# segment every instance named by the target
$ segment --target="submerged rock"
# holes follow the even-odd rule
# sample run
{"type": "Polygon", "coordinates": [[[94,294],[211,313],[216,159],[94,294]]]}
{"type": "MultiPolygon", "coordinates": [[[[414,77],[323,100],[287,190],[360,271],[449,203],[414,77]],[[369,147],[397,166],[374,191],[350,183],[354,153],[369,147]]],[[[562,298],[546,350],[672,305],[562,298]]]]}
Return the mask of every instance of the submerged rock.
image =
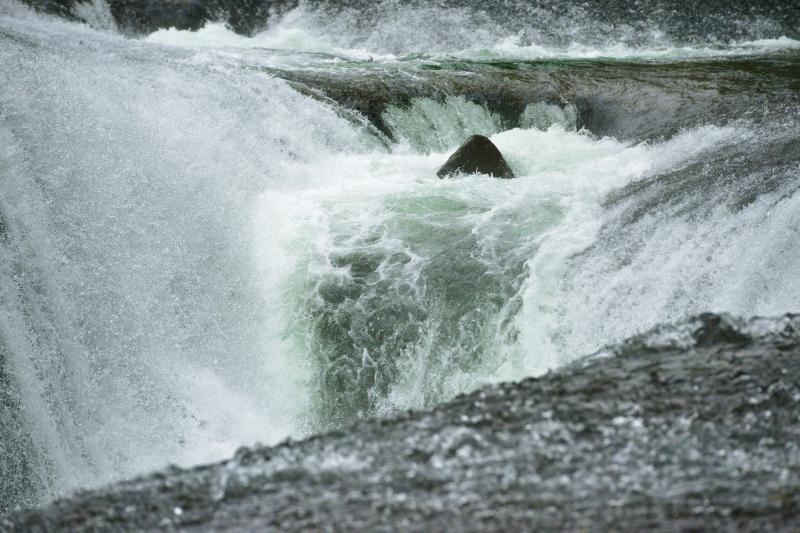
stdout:
{"type": "Polygon", "coordinates": [[[500,178],[509,179],[516,177],[499,150],[487,137],[480,135],[473,135],[466,140],[450,157],[447,161],[436,173],[440,179],[459,172],[466,173],[478,173],[490,175],[500,178]]]}
{"type": "Polygon", "coordinates": [[[231,461],[184,470],[174,469],[61,499],[43,508],[0,517],[0,531],[159,531],[163,530],[230,531],[366,530],[371,531],[508,531],[569,530],[588,531],[699,530],[794,531],[800,519],[800,315],[745,321],[717,315],[704,315],[675,326],[661,327],[539,378],[487,387],[424,412],[409,412],[390,419],[362,421],[349,429],[270,447],[240,449],[231,461]]]}

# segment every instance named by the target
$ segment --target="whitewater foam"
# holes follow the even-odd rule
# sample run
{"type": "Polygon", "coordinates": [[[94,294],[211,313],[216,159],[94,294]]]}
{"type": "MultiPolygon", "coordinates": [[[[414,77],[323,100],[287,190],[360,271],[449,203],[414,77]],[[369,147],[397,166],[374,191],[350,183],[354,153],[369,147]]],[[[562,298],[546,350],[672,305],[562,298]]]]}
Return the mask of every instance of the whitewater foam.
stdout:
{"type": "Polygon", "coordinates": [[[313,61],[334,62],[344,59],[356,61],[371,61],[375,60],[390,61],[398,58],[393,54],[383,54],[372,52],[363,47],[341,47],[334,44],[323,35],[317,35],[305,29],[279,25],[250,37],[237,34],[221,23],[207,23],[204,27],[196,31],[178,30],[174,28],[158,30],[143,38],[146,42],[172,46],[229,50],[234,49],[260,49],[267,52],[288,51],[315,55],[313,61]]]}
{"type": "Polygon", "coordinates": [[[302,186],[285,169],[284,162],[312,159],[324,153],[368,149],[370,136],[339,117],[332,108],[296,94],[282,82],[259,72],[193,64],[184,56],[77,25],[51,24],[46,18],[25,15],[24,23],[1,17],[0,85],[3,201],[0,205],[9,236],[2,248],[2,337],[4,365],[12,369],[39,455],[47,459],[38,472],[47,495],[99,484],[173,463],[189,464],[220,459],[245,442],[274,442],[291,434],[302,434],[305,389],[303,367],[281,342],[279,309],[275,309],[267,280],[278,276],[262,273],[252,241],[266,230],[257,226],[252,198],[265,188],[302,186]],[[79,53],[63,54],[64,46],[79,48],[79,53]]]}
{"type": "MultiPolygon", "coordinates": [[[[683,161],[737,136],[736,128],[700,128],[658,145],[631,145],[611,139],[598,139],[554,125],[545,131],[514,129],[491,136],[520,178],[508,182],[480,176],[438,181],[433,175],[448,153],[434,151],[442,138],[430,131],[430,152],[397,148],[390,154],[359,154],[299,164],[290,173],[316,185],[290,193],[264,193],[261,210],[273,213],[272,205],[284,205],[280,227],[295,228],[280,248],[261,253],[266,257],[292,256],[296,272],[285,296],[287,309],[295,306],[294,323],[289,328],[298,348],[315,359],[317,398],[328,419],[318,424],[410,407],[427,406],[484,383],[538,374],[561,364],[569,354],[559,342],[554,332],[564,319],[559,306],[559,283],[570,267],[570,259],[593,245],[604,220],[603,200],[609,192],[645,176],[681,165],[683,161]]],[[[407,131],[415,121],[419,129],[430,129],[427,112],[421,107],[402,124],[407,131]]],[[[592,336],[568,341],[596,348],[592,336]]]]}
{"type": "MultiPolygon", "coordinates": [[[[307,62],[313,63],[381,61],[390,64],[394,62],[423,59],[433,61],[458,59],[471,61],[514,60],[570,60],[601,59],[661,61],[754,55],[800,49],[800,41],[784,36],[768,39],[750,39],[704,44],[682,45],[673,42],[657,30],[651,30],[643,43],[632,37],[628,43],[618,35],[588,43],[578,40],[566,44],[550,42],[546,39],[538,40],[522,31],[508,34],[506,30],[484,20],[473,21],[469,20],[440,21],[438,28],[428,28],[426,22],[433,17],[449,19],[458,16],[451,10],[429,12],[411,9],[400,11],[400,20],[381,20],[376,27],[367,31],[357,22],[343,15],[332,23],[311,10],[301,7],[270,23],[267,28],[250,37],[237,34],[221,23],[208,23],[198,31],[177,30],[173,28],[158,30],[144,38],[147,42],[184,47],[229,50],[259,50],[303,53],[307,62]],[[441,35],[441,26],[449,23],[453,26],[471,28],[474,33],[469,39],[459,33],[441,35]],[[416,27],[416,32],[408,32],[407,27],[416,27]],[[396,35],[396,39],[389,39],[388,35],[396,35]]],[[[297,63],[297,58],[282,57],[285,64],[293,60],[297,63]]]]}
{"type": "MultiPolygon", "coordinates": [[[[37,450],[34,471],[49,496],[133,475],[170,463],[189,464],[222,458],[240,444],[275,440],[345,424],[355,418],[433,404],[485,383],[538,374],[649,326],[710,309],[744,314],[789,312],[800,295],[795,273],[800,223],[794,159],[776,171],[784,178],[771,190],[730,188],[730,197],[714,195],[729,170],[699,165],[719,153],[749,154],[747,147],[787,135],[745,123],[692,128],[664,141],[637,144],[580,132],[575,103],[529,102],[516,130],[482,106],[455,95],[390,107],[382,116],[397,142],[387,149],[370,128],[334,103],[305,97],[257,67],[406,61],[430,67],[429,59],[560,58],[681,58],[770,53],[800,47],[791,38],[759,39],[724,45],[675,46],[655,28],[640,39],[612,39],[601,33],[571,45],[504,31],[482,14],[450,11],[443,23],[437,10],[414,8],[373,28],[346,11],[327,27],[323,17],[302,7],[252,37],[241,37],[214,23],[197,32],[163,30],[139,41],[0,5],[0,177],[3,189],[0,211],[7,234],[0,241],[0,346],[24,405],[24,415],[37,450]],[[434,173],[465,135],[490,134],[519,178],[511,181],[473,175],[439,181],[434,173]],[[687,168],[705,180],[680,197],[653,201],[648,187],[679,179],[687,168]],[[635,218],[645,199],[654,207],[635,218]]],[[[758,185],[762,166],[744,177],[758,185]]]]}
{"type": "Polygon", "coordinates": [[[456,57],[490,60],[504,60],[515,59],[519,60],[582,59],[649,60],[665,61],[687,59],[699,59],[756,55],[800,48],[800,41],[783,36],[778,38],[746,41],[710,46],[681,46],[669,43],[652,46],[636,46],[620,43],[613,43],[603,46],[581,44],[576,42],[564,47],[554,47],[532,43],[527,44],[518,36],[511,36],[501,40],[491,48],[455,52],[456,57]]]}

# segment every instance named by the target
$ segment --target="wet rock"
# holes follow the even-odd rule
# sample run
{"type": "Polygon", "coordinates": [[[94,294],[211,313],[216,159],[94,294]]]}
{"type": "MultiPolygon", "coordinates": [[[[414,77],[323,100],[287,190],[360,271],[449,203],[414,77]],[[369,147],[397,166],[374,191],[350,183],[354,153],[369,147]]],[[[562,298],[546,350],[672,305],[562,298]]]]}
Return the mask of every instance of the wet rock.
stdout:
{"type": "Polygon", "coordinates": [[[547,64],[545,68],[529,64],[516,63],[513,70],[494,64],[472,63],[442,63],[434,70],[420,69],[408,66],[338,70],[306,69],[300,70],[270,69],[270,73],[286,80],[299,91],[324,101],[333,100],[342,106],[362,115],[391,140],[395,136],[383,116],[388,107],[409,108],[415,99],[425,98],[440,102],[450,95],[457,95],[501,117],[502,129],[531,126],[523,115],[530,104],[542,104],[561,107],[565,100],[575,107],[577,129],[584,129],[598,136],[610,136],[625,140],[663,140],[691,127],[713,124],[723,126],[747,113],[749,119],[771,123],[774,115],[751,113],[752,101],[768,102],[770,108],[785,109],[792,114],[797,97],[797,82],[795,74],[800,68],[800,57],[788,56],[777,58],[739,58],[734,61],[702,60],[661,64],[615,62],[547,64]],[[770,79],[769,85],[759,82],[765,77],[770,79]]]}
{"type": "MultiPolygon", "coordinates": [[[[224,21],[228,27],[239,34],[251,35],[264,28],[270,16],[276,16],[297,6],[297,0],[276,0],[267,2],[263,0],[105,0],[118,27],[125,33],[138,35],[150,33],[159,29],[174,28],[184,30],[196,30],[202,27],[208,22],[224,21]]],[[[21,0],[39,11],[61,16],[69,20],[81,20],[75,8],[77,4],[86,3],[81,0],[21,0]]]]}
{"type": "Polygon", "coordinates": [[[436,174],[440,179],[459,172],[466,173],[477,173],[491,175],[499,178],[510,179],[515,177],[511,169],[498,149],[487,137],[480,135],[473,135],[466,140],[451,156],[436,174]]]}
{"type": "Polygon", "coordinates": [[[184,470],[173,468],[156,474],[68,497],[43,507],[0,518],[0,531],[205,531],[390,530],[525,531],[674,531],[678,530],[795,531],[800,519],[800,315],[746,321],[718,315],[703,315],[675,326],[663,326],[541,377],[487,387],[426,411],[404,413],[389,419],[363,421],[347,429],[273,447],[242,448],[231,461],[184,470]]]}

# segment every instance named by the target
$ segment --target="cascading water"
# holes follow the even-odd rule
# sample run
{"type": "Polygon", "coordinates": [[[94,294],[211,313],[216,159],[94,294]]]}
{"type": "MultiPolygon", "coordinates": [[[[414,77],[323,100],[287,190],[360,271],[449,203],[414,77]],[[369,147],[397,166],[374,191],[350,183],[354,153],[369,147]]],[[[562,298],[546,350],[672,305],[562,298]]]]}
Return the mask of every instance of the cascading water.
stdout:
{"type": "MultiPolygon", "coordinates": [[[[322,23],[331,10],[302,5],[249,38],[212,23],[196,32],[163,29],[141,40],[116,35],[102,3],[92,4],[96,29],[36,14],[17,4],[0,5],[0,412],[0,511],[28,505],[71,490],[132,476],[170,463],[191,464],[226,457],[236,446],[344,426],[353,419],[435,404],[488,382],[532,376],[653,325],[709,310],[749,315],[797,311],[800,150],[796,76],[787,71],[780,105],[765,96],[752,108],[714,113],[683,96],[681,85],[668,95],[687,122],[675,133],[604,137],[582,127],[615,114],[583,105],[563,79],[559,101],[521,101],[516,118],[454,91],[472,69],[522,79],[574,57],[578,74],[617,57],[621,69],[645,68],[651,60],[708,58],[713,69],[725,58],[775,56],[778,63],[797,69],[799,44],[766,18],[732,42],[676,43],[655,28],[604,26],[582,35],[573,13],[546,16],[549,30],[521,32],[479,12],[384,5],[394,16],[373,28],[344,8],[333,25],[322,23]],[[447,84],[390,98],[380,113],[380,131],[355,110],[286,74],[352,76],[415,79],[451,68],[447,84]],[[489,134],[520,178],[511,181],[471,175],[439,181],[434,172],[466,135],[489,134]],[[572,39],[554,38],[553,27],[573,27],[572,39]],[[442,20],[462,31],[442,34],[442,20]],[[417,33],[398,30],[417,23],[417,33]]],[[[600,69],[609,90],[595,105],[626,91],[600,69]]],[[[741,90],[762,91],[758,80],[741,90]]],[[[654,82],[644,93],[666,88],[654,82]]]]}
{"type": "MultiPolygon", "coordinates": [[[[301,431],[297,423],[305,401],[303,364],[281,341],[281,306],[269,298],[281,274],[278,269],[256,260],[256,243],[273,228],[256,224],[257,194],[268,188],[300,188],[304,184],[283,178],[292,160],[312,160],[329,151],[356,150],[372,141],[326,108],[294,93],[281,82],[258,72],[230,69],[221,64],[194,65],[188,58],[26,14],[3,18],[2,69],[2,206],[5,234],[2,251],[2,339],[4,367],[14,383],[33,447],[25,452],[36,465],[36,485],[49,494],[127,476],[171,462],[192,463],[226,455],[243,442],[261,440],[269,442],[301,431]]],[[[3,443],[14,443],[19,434],[12,425],[4,425],[3,443]]]]}

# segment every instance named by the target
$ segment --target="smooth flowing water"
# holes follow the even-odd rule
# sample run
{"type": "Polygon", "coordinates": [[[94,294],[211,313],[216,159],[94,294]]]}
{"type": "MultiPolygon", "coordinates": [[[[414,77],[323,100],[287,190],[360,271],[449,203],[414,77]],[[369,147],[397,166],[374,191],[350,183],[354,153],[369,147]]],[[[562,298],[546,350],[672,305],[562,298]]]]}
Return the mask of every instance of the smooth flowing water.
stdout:
{"type": "Polygon", "coordinates": [[[656,22],[588,25],[578,7],[504,25],[481,11],[382,4],[367,17],[359,9],[296,7],[247,38],[213,22],[196,31],[162,30],[139,37],[122,37],[104,2],[82,5],[84,25],[41,15],[11,1],[0,4],[0,464],[0,511],[30,505],[71,490],[126,478],[172,463],[188,465],[227,457],[240,445],[300,437],[366,417],[433,405],[486,383],[537,375],[646,328],[709,310],[751,316],[798,311],[800,248],[800,41],[778,22],[762,17],[736,24],[722,17],[716,34],[681,41],[656,22]],[[358,80],[362,76],[425,88],[430,73],[452,77],[448,85],[393,100],[378,112],[381,124],[372,124],[359,110],[292,81],[297,76],[358,80]],[[527,84],[530,76],[552,75],[564,85],[560,100],[521,100],[517,118],[454,89],[462,78],[486,74],[527,84]],[[463,140],[473,132],[491,136],[519,178],[512,181],[469,175],[440,181],[434,172],[463,140]],[[585,85],[595,99],[572,98],[568,84],[585,85]],[[727,72],[739,85],[715,85],[727,72]]]}

